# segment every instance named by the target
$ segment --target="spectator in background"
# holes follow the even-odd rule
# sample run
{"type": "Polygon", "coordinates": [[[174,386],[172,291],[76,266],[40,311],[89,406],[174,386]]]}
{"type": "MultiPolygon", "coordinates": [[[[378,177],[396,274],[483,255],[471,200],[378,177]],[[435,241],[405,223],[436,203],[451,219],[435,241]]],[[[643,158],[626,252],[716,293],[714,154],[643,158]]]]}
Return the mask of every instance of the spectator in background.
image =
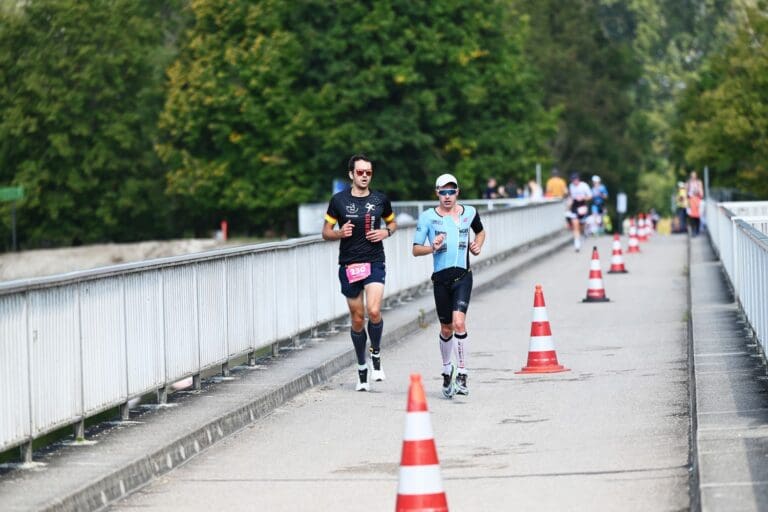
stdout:
{"type": "Polygon", "coordinates": [[[493,199],[497,198],[497,182],[494,177],[490,177],[487,182],[487,185],[483,194],[483,199],[493,199]]]}
{"type": "Polygon", "coordinates": [[[692,171],[686,184],[687,194],[689,198],[695,196],[700,198],[700,199],[704,197],[704,189],[702,181],[698,177],[696,171],[692,171]]]}
{"type": "Polygon", "coordinates": [[[655,209],[656,208],[651,208],[649,211],[649,216],[651,220],[653,229],[655,231],[657,230],[657,226],[660,219],[660,215],[659,214],[655,209]]]}
{"type": "Polygon", "coordinates": [[[552,198],[565,198],[568,194],[568,186],[565,181],[560,175],[558,168],[552,168],[551,176],[547,181],[545,185],[545,197],[552,198]]]}
{"type": "Polygon", "coordinates": [[[686,211],[689,221],[691,236],[696,236],[699,234],[701,222],[701,201],[704,195],[704,189],[702,181],[698,177],[696,171],[692,171],[689,176],[689,180],[686,184],[686,188],[688,199],[688,207],[686,211]]]}
{"type": "Polygon", "coordinates": [[[507,193],[507,197],[514,198],[518,196],[518,186],[516,181],[514,177],[510,177],[506,183],[505,188],[507,193]]]}
{"type": "Polygon", "coordinates": [[[675,230],[676,233],[683,233],[687,232],[687,215],[688,201],[686,187],[685,183],[679,181],[677,185],[677,190],[675,198],[677,224],[675,230]]]}
{"type": "Polygon", "coordinates": [[[697,195],[693,195],[688,198],[689,204],[687,212],[690,226],[691,236],[695,237],[699,235],[700,228],[701,206],[702,198],[697,195]]]}
{"type": "Polygon", "coordinates": [[[529,179],[527,186],[527,195],[530,201],[539,201],[543,198],[543,194],[540,185],[533,179],[529,179]]]}

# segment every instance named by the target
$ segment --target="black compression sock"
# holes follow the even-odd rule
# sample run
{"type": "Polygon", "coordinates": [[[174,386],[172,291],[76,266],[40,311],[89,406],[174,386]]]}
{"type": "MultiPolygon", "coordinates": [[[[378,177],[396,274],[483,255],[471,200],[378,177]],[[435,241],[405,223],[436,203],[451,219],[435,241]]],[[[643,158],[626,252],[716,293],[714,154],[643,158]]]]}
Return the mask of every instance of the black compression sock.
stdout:
{"type": "Polygon", "coordinates": [[[366,348],[367,338],[366,333],[364,329],[360,332],[356,332],[351,329],[350,332],[353,344],[355,349],[358,365],[366,365],[366,348]]]}
{"type": "Polygon", "coordinates": [[[371,348],[373,353],[378,353],[380,350],[380,344],[382,336],[383,330],[383,319],[378,324],[374,324],[369,320],[367,325],[368,329],[368,333],[371,341],[371,348]]]}

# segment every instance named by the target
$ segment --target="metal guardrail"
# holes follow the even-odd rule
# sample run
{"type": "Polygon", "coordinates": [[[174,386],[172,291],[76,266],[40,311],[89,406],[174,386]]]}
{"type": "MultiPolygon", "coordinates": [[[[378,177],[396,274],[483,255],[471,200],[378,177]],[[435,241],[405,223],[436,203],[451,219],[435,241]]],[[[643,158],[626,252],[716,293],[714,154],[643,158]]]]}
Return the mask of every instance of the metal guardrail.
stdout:
{"type": "Polygon", "coordinates": [[[722,263],[736,299],[762,348],[764,354],[768,354],[768,201],[760,202],[737,202],[717,203],[708,200],[706,206],[707,224],[712,244],[722,263]]]}
{"type": "MultiPolygon", "coordinates": [[[[21,445],[24,460],[32,460],[31,441],[62,426],[74,425],[76,434],[82,435],[85,418],[119,405],[127,418],[127,400],[154,391],[163,402],[167,385],[192,375],[198,386],[201,372],[219,366],[226,375],[229,361],[271,346],[274,351],[283,342],[346,318],[348,311],[337,280],[338,243],[326,242],[317,236],[120,265],[39,278],[0,283],[0,452],[21,445]]],[[[564,205],[561,200],[487,212],[482,217],[488,234],[482,255],[476,261],[481,263],[564,229],[564,205]]],[[[387,301],[427,283],[433,266],[430,258],[414,258],[410,252],[416,224],[404,225],[384,243],[387,262],[387,301]]]]}
{"type": "MultiPolygon", "coordinates": [[[[307,203],[299,206],[298,215],[299,233],[306,236],[321,233],[324,221],[324,217],[329,203],[307,203]]],[[[460,199],[461,203],[474,206],[481,214],[484,212],[513,207],[517,207],[544,202],[555,202],[560,200],[549,198],[542,198],[534,201],[527,198],[503,198],[501,199],[460,199]]],[[[405,216],[412,220],[416,220],[422,211],[435,206],[436,200],[429,201],[392,201],[392,208],[397,217],[405,216]]]]}

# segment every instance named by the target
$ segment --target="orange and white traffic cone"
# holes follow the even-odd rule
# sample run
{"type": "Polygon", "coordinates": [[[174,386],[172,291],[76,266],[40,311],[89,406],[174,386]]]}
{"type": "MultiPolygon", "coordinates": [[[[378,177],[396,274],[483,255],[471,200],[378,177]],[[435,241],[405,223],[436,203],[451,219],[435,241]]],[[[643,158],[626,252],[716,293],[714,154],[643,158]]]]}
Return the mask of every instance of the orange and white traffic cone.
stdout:
{"type": "Polygon", "coordinates": [[[630,219],[629,237],[628,248],[628,253],[640,253],[639,242],[637,238],[637,231],[633,219],[630,219]]]}
{"type": "Polygon", "coordinates": [[[536,285],[535,290],[533,312],[527,365],[515,374],[538,373],[550,373],[571,371],[558,363],[550,326],[548,319],[544,297],[541,285],[536,285]]]}
{"type": "Polygon", "coordinates": [[[605,302],[610,301],[606,296],[603,284],[602,276],[599,257],[596,245],[593,249],[592,257],[590,267],[589,280],[589,284],[586,297],[582,302],[605,302]]]}
{"type": "Polygon", "coordinates": [[[410,379],[403,446],[400,467],[396,512],[448,512],[447,500],[442,483],[438,458],[423,386],[420,374],[411,374],[410,379]]]}
{"type": "Polygon", "coordinates": [[[618,234],[614,234],[614,238],[612,247],[612,251],[611,266],[608,273],[628,273],[624,265],[620,239],[618,234]]]}
{"type": "Polygon", "coordinates": [[[645,214],[646,222],[646,236],[650,239],[654,233],[655,229],[654,228],[653,222],[653,218],[651,213],[647,213],[645,214]]]}
{"type": "Polygon", "coordinates": [[[639,215],[637,233],[637,237],[639,242],[644,242],[648,241],[647,225],[645,215],[644,213],[640,213],[639,215]]]}

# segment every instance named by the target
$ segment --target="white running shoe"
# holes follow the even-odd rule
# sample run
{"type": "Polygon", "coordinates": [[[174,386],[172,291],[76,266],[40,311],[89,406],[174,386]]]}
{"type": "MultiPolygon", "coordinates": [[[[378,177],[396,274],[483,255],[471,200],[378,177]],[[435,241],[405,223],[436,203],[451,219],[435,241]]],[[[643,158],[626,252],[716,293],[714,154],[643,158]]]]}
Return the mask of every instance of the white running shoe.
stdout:
{"type": "Polygon", "coordinates": [[[381,360],[380,355],[376,355],[372,354],[371,356],[372,370],[372,376],[373,380],[377,382],[384,381],[386,378],[385,374],[381,366],[381,360]]]}
{"type": "Polygon", "coordinates": [[[358,391],[370,391],[370,385],[368,382],[368,368],[362,370],[358,370],[358,379],[357,384],[355,390],[358,391]]]}

